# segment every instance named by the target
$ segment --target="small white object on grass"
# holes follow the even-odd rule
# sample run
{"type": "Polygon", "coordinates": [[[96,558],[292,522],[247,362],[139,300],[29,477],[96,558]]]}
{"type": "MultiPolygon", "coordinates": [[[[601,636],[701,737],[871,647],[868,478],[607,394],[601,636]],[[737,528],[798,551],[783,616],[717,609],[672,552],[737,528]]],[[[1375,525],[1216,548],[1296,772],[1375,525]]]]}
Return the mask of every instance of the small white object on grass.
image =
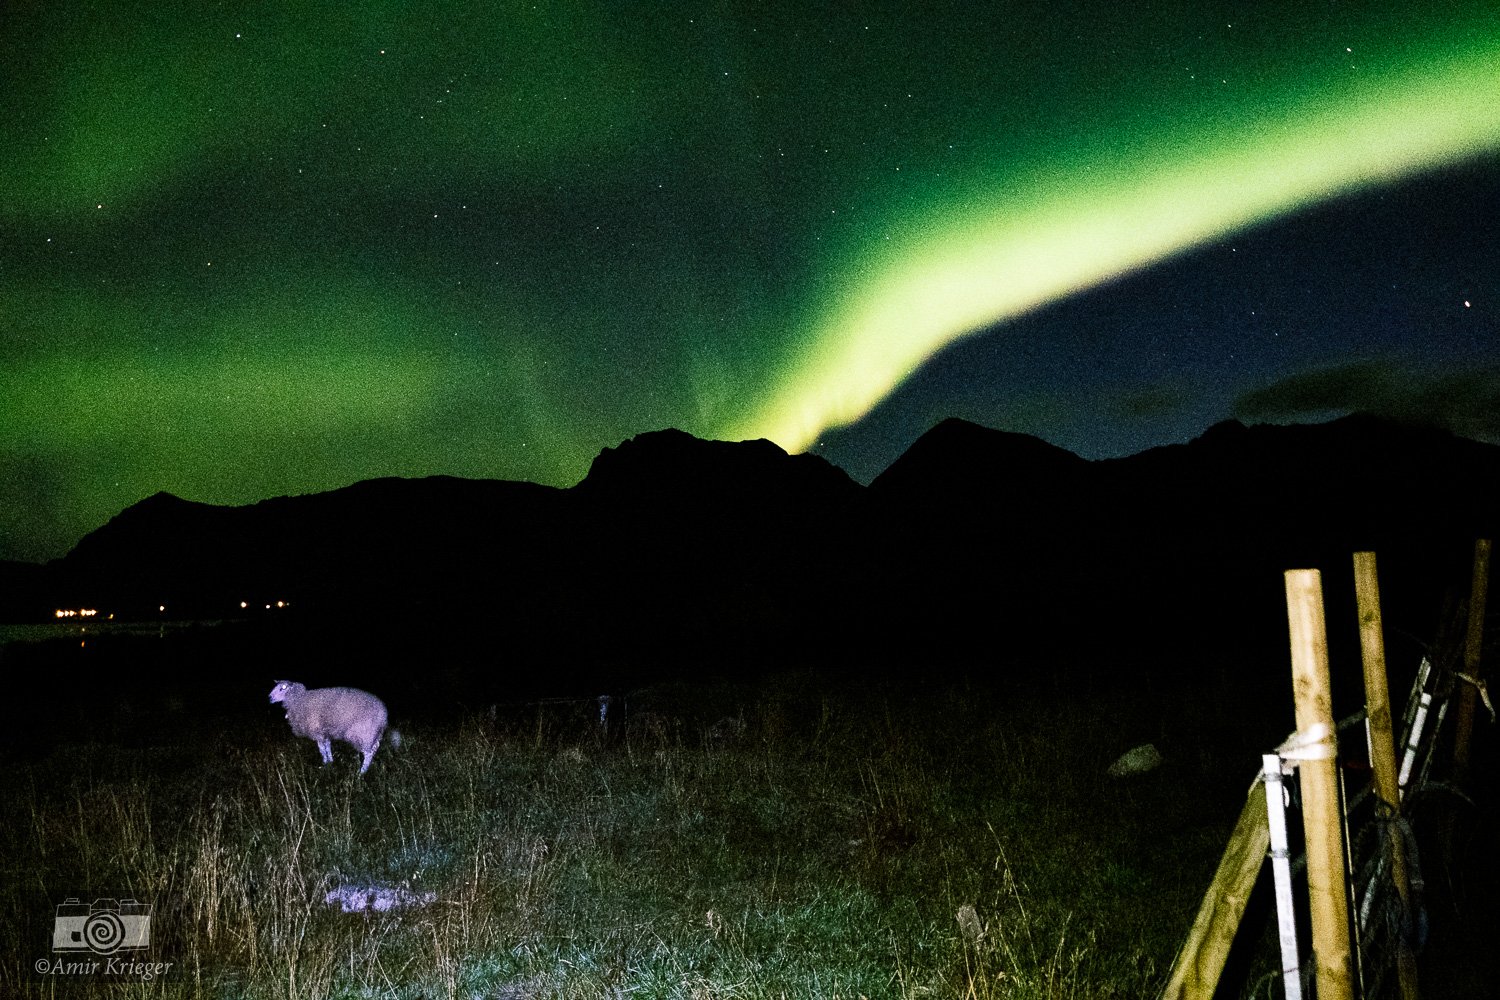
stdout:
{"type": "Polygon", "coordinates": [[[366,912],[387,912],[429,905],[437,900],[437,894],[432,891],[418,891],[397,887],[373,885],[366,886],[343,885],[330,890],[325,896],[325,904],[339,905],[343,913],[366,912]]]}

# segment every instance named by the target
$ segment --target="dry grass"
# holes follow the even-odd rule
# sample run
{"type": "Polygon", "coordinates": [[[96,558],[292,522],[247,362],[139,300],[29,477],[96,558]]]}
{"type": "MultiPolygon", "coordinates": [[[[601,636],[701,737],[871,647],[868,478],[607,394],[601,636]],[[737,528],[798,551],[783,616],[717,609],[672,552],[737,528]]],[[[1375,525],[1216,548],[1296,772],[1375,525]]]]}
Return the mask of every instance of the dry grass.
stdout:
{"type": "Polygon", "coordinates": [[[330,768],[272,721],[224,734],[211,745],[125,749],[101,744],[64,746],[47,759],[10,768],[3,779],[7,811],[0,838],[11,869],[6,910],[21,916],[0,939],[0,993],[39,996],[60,985],[30,972],[49,939],[52,908],[61,892],[128,892],[155,905],[153,955],[174,964],[160,983],[88,983],[66,995],[469,998],[574,997],[1140,997],[1158,986],[1216,859],[1230,815],[1183,805],[1201,775],[1189,768],[1125,786],[1102,777],[1104,766],[1133,738],[1133,723],[1037,702],[996,704],[973,693],[836,692],[785,679],[760,689],[652,690],[606,741],[562,707],[407,728],[404,748],[383,752],[363,779],[346,747],[330,768]],[[324,900],[332,889],[353,883],[436,895],[431,904],[386,912],[344,913],[324,900]]]}

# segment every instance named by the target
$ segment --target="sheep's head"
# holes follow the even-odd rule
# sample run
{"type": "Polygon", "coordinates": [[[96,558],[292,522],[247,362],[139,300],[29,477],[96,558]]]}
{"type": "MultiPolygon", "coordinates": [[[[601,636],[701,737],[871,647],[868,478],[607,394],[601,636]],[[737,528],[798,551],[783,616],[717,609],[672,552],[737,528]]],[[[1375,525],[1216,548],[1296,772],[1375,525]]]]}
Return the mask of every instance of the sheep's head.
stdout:
{"type": "Polygon", "coordinates": [[[271,703],[280,703],[285,701],[287,697],[307,690],[305,686],[301,683],[283,680],[278,680],[270,693],[269,699],[271,703]]]}

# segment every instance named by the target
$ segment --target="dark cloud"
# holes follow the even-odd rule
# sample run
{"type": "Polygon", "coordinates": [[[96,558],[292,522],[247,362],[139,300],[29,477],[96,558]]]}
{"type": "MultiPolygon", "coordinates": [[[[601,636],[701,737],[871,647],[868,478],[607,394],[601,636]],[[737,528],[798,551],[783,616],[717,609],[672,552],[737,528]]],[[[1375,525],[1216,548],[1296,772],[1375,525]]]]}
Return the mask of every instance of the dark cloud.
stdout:
{"type": "Polygon", "coordinates": [[[1500,365],[1465,370],[1415,371],[1394,362],[1381,360],[1359,362],[1295,374],[1245,394],[1236,401],[1234,411],[1236,418],[1267,421],[1290,421],[1335,413],[1358,412],[1372,413],[1408,423],[1439,427],[1479,440],[1500,441],[1500,365]]]}

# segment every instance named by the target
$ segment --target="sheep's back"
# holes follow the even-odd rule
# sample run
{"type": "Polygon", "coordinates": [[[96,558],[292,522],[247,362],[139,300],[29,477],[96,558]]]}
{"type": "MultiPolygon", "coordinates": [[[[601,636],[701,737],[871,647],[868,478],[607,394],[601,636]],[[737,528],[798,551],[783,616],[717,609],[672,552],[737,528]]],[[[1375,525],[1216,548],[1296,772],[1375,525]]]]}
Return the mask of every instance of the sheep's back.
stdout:
{"type": "Polygon", "coordinates": [[[379,738],[387,723],[387,711],[381,700],[365,691],[344,687],[332,687],[304,691],[288,701],[287,716],[294,734],[306,738],[344,739],[363,746],[379,738]]]}

